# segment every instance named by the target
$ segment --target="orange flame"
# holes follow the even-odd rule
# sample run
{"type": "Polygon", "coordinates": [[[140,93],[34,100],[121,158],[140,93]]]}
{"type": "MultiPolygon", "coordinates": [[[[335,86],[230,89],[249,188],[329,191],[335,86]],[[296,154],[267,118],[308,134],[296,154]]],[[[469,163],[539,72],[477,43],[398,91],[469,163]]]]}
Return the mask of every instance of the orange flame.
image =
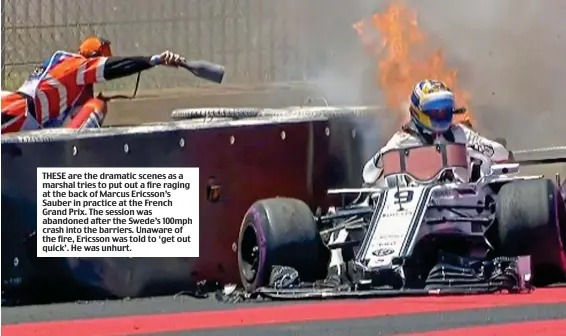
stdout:
{"type": "MultiPolygon", "coordinates": [[[[406,122],[409,118],[407,108],[408,100],[414,85],[418,82],[425,79],[435,79],[443,81],[449,85],[454,92],[458,106],[468,107],[469,94],[458,86],[457,71],[447,66],[441,49],[435,51],[428,48],[426,35],[418,26],[416,12],[403,5],[401,1],[393,1],[384,13],[374,14],[369,21],[360,21],[352,26],[358,33],[366,50],[375,56],[378,62],[377,78],[378,84],[383,90],[388,108],[394,111],[399,111],[401,121],[406,122]],[[380,39],[375,38],[376,33],[379,33],[380,39]]],[[[467,121],[472,122],[469,109],[467,113],[456,117],[458,122],[467,121]]]]}

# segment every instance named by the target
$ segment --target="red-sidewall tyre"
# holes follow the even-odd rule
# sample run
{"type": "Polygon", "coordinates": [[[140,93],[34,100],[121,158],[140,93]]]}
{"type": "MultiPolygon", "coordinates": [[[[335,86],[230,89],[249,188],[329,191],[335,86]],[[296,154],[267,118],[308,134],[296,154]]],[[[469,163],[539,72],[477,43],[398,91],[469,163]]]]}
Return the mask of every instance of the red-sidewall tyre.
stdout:
{"type": "Polygon", "coordinates": [[[329,256],[328,250],[323,245],[315,218],[310,209],[305,203],[299,200],[288,198],[273,198],[255,202],[245,214],[240,230],[238,242],[238,261],[240,277],[245,290],[252,292],[258,288],[268,286],[272,267],[276,265],[292,267],[298,271],[302,281],[311,281],[324,278],[329,256]]]}

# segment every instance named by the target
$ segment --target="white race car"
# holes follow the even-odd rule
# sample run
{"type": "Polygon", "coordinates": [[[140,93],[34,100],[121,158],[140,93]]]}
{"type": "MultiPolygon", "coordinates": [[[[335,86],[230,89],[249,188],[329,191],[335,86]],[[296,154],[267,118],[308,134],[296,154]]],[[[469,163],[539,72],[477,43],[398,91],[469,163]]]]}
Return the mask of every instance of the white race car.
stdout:
{"type": "Polygon", "coordinates": [[[306,204],[296,199],[278,198],[256,201],[246,213],[241,227],[238,254],[241,278],[245,289],[275,298],[288,298],[396,295],[406,293],[417,294],[496,291],[500,290],[521,291],[532,282],[543,285],[564,280],[565,273],[563,241],[566,237],[566,208],[560,188],[554,181],[538,176],[519,176],[519,163],[496,164],[481,168],[476,161],[472,165],[472,180],[465,182],[458,178],[459,171],[469,169],[466,145],[446,144],[392,150],[382,154],[385,186],[376,188],[330,190],[329,194],[343,196],[361,194],[352,204],[331,208],[325,215],[314,215],[306,204]],[[328,277],[340,278],[328,287],[328,277]]]}

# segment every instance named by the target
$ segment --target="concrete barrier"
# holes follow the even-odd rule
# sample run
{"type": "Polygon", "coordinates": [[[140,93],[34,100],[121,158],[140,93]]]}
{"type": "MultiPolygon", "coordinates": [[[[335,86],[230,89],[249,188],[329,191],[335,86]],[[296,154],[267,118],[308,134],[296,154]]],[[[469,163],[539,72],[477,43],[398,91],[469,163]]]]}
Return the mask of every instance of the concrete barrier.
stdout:
{"type": "Polygon", "coordinates": [[[542,148],[523,150],[519,150],[513,151],[514,155],[516,161],[521,163],[524,165],[534,165],[547,164],[562,163],[566,162],[566,146],[556,146],[552,147],[542,148]]]}

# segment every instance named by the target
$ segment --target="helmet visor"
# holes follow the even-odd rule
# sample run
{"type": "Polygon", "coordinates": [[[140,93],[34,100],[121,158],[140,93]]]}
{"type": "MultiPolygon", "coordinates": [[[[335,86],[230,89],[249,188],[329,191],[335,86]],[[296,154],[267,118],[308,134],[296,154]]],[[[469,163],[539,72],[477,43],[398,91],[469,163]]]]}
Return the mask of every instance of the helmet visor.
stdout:
{"type": "Polygon", "coordinates": [[[439,104],[439,105],[434,106],[438,108],[431,108],[422,111],[422,118],[424,126],[435,132],[442,132],[448,129],[452,125],[453,115],[454,110],[452,106],[443,106],[439,104]]]}
{"type": "Polygon", "coordinates": [[[434,125],[437,124],[445,125],[446,123],[450,124],[452,122],[454,110],[454,101],[452,97],[445,97],[447,98],[436,99],[426,102],[421,105],[421,109],[426,116],[430,119],[431,124],[435,129],[434,125]]]}
{"type": "Polygon", "coordinates": [[[432,121],[445,121],[450,122],[452,119],[453,114],[453,110],[449,108],[445,108],[441,109],[438,109],[428,110],[424,112],[429,116],[432,121]]]}

